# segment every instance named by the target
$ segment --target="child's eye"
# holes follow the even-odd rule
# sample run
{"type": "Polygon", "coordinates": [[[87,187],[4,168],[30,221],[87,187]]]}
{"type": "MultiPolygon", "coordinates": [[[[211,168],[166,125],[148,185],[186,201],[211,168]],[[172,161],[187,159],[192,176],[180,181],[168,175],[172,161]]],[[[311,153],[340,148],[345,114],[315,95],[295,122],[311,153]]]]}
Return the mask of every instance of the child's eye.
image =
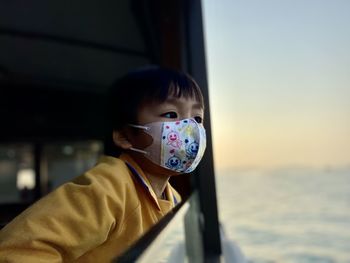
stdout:
{"type": "Polygon", "coordinates": [[[174,119],[178,117],[176,112],[168,112],[163,114],[160,116],[162,117],[174,119]]]}
{"type": "Polygon", "coordinates": [[[202,117],[198,116],[194,117],[194,118],[197,123],[202,123],[203,121],[202,117]]]}

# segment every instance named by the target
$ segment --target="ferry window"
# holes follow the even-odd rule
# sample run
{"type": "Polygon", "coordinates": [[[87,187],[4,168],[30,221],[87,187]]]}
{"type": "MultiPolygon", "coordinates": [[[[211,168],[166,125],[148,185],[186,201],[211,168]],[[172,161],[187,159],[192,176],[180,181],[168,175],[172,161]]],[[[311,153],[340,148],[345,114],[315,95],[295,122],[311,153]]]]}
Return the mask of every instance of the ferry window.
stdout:
{"type": "Polygon", "coordinates": [[[44,162],[48,177],[49,186],[49,190],[52,190],[58,186],[80,175],[87,170],[94,166],[99,156],[102,155],[103,149],[103,145],[101,141],[91,141],[71,142],[66,142],[52,143],[44,145],[43,154],[44,162]]]}
{"type": "Polygon", "coordinates": [[[35,187],[35,175],[34,168],[33,147],[28,144],[0,144],[0,203],[11,203],[25,201],[28,199],[32,199],[33,190],[35,187]]]}
{"type": "MultiPolygon", "coordinates": [[[[40,163],[41,179],[45,185],[46,192],[52,190],[62,184],[78,176],[93,166],[103,151],[103,146],[102,141],[91,141],[69,142],[55,142],[44,144],[40,163]]],[[[34,164],[34,146],[28,143],[26,144],[4,144],[0,146],[0,203],[18,203],[23,202],[25,203],[34,201],[35,197],[35,188],[39,187],[36,183],[36,176],[34,164]]]]}
{"type": "Polygon", "coordinates": [[[297,0],[275,1],[271,0],[231,1],[214,1],[204,0],[209,86],[211,101],[214,154],[217,179],[220,219],[229,237],[237,241],[249,262],[350,262],[350,211],[349,207],[350,193],[350,102],[350,55],[349,51],[350,41],[350,2],[341,0],[327,1],[303,1],[297,0]]]}

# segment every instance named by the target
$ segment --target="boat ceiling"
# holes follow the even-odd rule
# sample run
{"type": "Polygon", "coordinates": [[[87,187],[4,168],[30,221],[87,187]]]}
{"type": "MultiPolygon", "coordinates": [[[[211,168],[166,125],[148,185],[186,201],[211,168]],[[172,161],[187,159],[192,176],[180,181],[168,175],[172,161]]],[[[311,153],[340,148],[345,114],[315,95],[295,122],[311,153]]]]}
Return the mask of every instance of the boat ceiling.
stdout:
{"type": "Polygon", "coordinates": [[[15,81],[31,81],[45,83],[52,83],[47,88],[68,85],[74,89],[84,88],[102,91],[118,77],[131,69],[144,64],[155,62],[154,46],[149,46],[152,42],[150,30],[152,21],[148,21],[143,8],[134,1],[121,0],[115,1],[104,0],[98,1],[86,1],[78,0],[74,1],[42,0],[31,1],[19,0],[1,1],[0,6],[0,78],[5,79],[11,78],[15,81]]]}

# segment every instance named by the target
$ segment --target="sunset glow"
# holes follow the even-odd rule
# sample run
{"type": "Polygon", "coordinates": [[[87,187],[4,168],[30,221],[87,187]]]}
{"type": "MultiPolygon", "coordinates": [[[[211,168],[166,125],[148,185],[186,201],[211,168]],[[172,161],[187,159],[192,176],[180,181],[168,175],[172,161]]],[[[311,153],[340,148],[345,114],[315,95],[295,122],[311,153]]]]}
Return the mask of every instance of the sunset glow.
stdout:
{"type": "Polygon", "coordinates": [[[350,53],[347,49],[350,45],[350,1],[306,1],[296,0],[278,1],[270,0],[232,1],[228,0],[218,1],[205,0],[204,6],[207,58],[215,160],[217,168],[242,167],[250,166],[267,167],[298,165],[317,167],[342,166],[350,166],[350,53]]]}

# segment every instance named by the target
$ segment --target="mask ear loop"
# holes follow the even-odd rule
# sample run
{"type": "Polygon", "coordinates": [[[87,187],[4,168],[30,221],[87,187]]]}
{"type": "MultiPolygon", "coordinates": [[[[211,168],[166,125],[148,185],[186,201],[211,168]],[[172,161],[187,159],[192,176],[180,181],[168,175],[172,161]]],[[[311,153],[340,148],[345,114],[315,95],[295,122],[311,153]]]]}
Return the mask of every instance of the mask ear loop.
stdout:
{"type": "MultiPolygon", "coordinates": [[[[128,124],[130,126],[134,128],[138,128],[144,130],[150,130],[150,127],[140,125],[128,124]]],[[[149,154],[148,152],[143,150],[132,147],[128,149],[139,153],[145,154],[149,154]]]]}
{"type": "Polygon", "coordinates": [[[131,148],[128,149],[136,152],[141,153],[142,153],[146,155],[149,153],[146,151],[141,150],[136,148],[131,147],[131,148]]]}
{"type": "Polygon", "coordinates": [[[140,125],[128,124],[128,125],[132,127],[141,129],[146,130],[150,130],[150,127],[140,125]]]}

